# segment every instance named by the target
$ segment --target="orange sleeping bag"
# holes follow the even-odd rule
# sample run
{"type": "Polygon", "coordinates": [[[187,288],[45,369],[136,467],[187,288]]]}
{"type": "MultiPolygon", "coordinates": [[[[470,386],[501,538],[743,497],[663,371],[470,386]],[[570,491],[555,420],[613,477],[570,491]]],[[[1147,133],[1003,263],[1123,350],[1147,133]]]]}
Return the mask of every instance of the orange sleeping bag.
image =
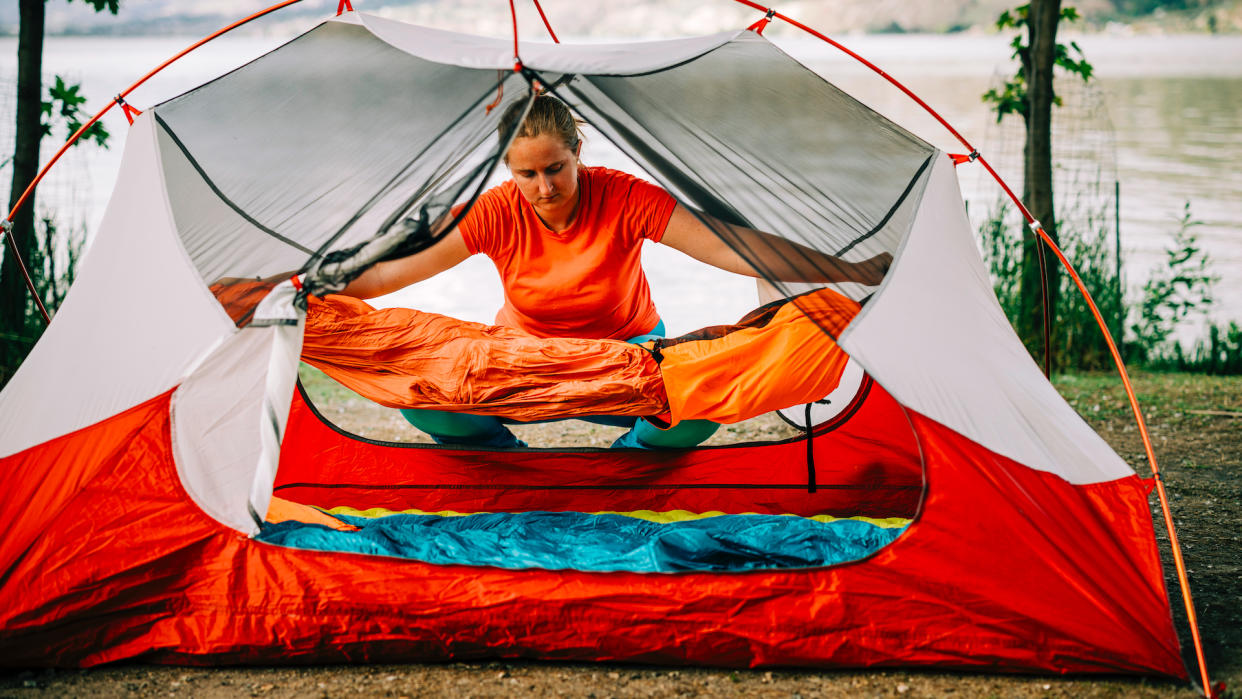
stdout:
{"type": "Polygon", "coordinates": [[[666,425],[694,418],[732,423],[785,407],[820,399],[836,387],[848,358],[828,333],[838,335],[859,310],[859,304],[833,291],[824,289],[763,306],[731,326],[716,326],[678,337],[637,345],[620,341],[565,338],[538,338],[510,328],[474,323],[410,309],[374,309],[363,301],[345,296],[309,297],[302,358],[352,390],[382,405],[501,416],[523,421],[602,415],[644,416],[666,425]]]}
{"type": "Polygon", "coordinates": [[[624,341],[565,338],[538,338],[515,329],[458,320],[451,317],[404,308],[375,309],[365,302],[349,296],[309,297],[302,358],[348,388],[381,405],[400,408],[420,408],[498,416],[528,421],[597,415],[651,416],[668,410],[658,366],[649,352],[624,341]]]}
{"type": "Polygon", "coordinates": [[[686,419],[704,419],[730,424],[772,411],[821,399],[837,387],[849,356],[834,341],[860,309],[858,303],[830,289],[821,289],[792,299],[773,302],[753,311],[734,325],[711,327],[659,342],[663,358],[660,365],[671,414],[668,421],[673,424],[686,419]]]}

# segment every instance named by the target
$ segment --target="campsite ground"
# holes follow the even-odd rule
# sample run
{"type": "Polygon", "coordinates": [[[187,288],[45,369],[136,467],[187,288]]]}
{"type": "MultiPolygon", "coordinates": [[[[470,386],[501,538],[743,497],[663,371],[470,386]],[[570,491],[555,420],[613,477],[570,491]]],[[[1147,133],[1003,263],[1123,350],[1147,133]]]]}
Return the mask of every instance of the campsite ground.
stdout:
{"type": "MultiPolygon", "coordinates": [[[[40,670],[0,673],[0,697],[230,697],[459,696],[486,697],[515,695],[601,697],[666,696],[847,697],[859,696],[1136,697],[1196,696],[1187,685],[1158,679],[1021,677],[915,671],[855,672],[763,671],[519,662],[479,662],[435,665],[218,668],[213,669],[125,665],[83,670],[40,670]]],[[[1238,524],[1242,519],[1242,377],[1223,378],[1168,374],[1141,374],[1134,381],[1152,432],[1186,559],[1213,680],[1227,682],[1227,697],[1242,698],[1242,554],[1238,524]]],[[[1118,381],[1114,376],[1066,376],[1055,382],[1065,398],[1142,474],[1148,474],[1143,448],[1118,381]]],[[[324,413],[344,426],[383,439],[410,435],[402,422],[389,411],[369,407],[314,374],[303,376],[324,413]]],[[[566,423],[524,427],[521,436],[539,447],[573,443],[607,444],[617,431],[566,423]]],[[[1153,496],[1153,509],[1183,647],[1192,648],[1159,509],[1153,496]]],[[[716,440],[738,440],[771,435],[787,428],[777,421],[760,419],[718,434],[716,440]]]]}

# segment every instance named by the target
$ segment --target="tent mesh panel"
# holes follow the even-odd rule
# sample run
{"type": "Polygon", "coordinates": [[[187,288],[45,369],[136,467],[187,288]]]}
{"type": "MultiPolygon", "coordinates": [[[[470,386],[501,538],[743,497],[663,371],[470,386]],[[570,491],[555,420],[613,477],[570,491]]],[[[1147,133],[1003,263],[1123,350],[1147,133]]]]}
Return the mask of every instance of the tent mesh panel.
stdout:
{"type": "MultiPolygon", "coordinates": [[[[454,200],[468,199],[500,150],[493,133],[505,106],[530,95],[524,75],[440,64],[411,56],[377,39],[361,26],[330,22],[237,70],[157,107],[171,205],[187,250],[208,284],[230,279],[268,277],[312,268],[321,254],[352,249],[406,214],[442,217],[454,200]],[[500,93],[498,108],[485,108],[500,93]]],[[[935,149],[842,92],[753,33],[744,33],[729,43],[678,65],[641,75],[538,75],[539,79],[687,205],[785,296],[805,291],[808,285],[780,280],[760,250],[749,249],[720,222],[756,227],[804,246],[856,261],[899,249],[921,197],[935,149]]],[[[845,282],[838,289],[857,300],[873,288],[845,282]]]]}

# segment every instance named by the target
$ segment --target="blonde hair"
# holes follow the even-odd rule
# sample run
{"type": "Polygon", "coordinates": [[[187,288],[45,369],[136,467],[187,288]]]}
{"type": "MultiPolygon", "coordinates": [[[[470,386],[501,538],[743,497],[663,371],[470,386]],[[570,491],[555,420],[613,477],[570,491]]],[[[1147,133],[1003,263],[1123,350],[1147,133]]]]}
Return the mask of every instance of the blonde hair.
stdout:
{"type": "MultiPolygon", "coordinates": [[[[499,141],[502,147],[512,139],[549,135],[560,138],[569,150],[575,153],[582,139],[580,126],[583,122],[575,118],[566,104],[552,95],[544,94],[535,97],[525,118],[520,125],[516,122],[521,118],[525,105],[525,101],[518,101],[509,106],[502,116],[498,130],[499,141]]],[[[507,163],[508,157],[507,151],[504,158],[507,163]]]]}

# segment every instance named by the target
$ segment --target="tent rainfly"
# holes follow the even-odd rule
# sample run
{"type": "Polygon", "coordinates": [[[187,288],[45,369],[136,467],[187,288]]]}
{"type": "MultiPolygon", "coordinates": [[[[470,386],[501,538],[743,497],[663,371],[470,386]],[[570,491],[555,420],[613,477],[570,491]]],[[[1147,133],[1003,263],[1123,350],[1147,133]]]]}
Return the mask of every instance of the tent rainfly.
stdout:
{"type": "Polygon", "coordinates": [[[516,72],[511,44],[351,13],[326,22],[245,66],[143,112],[132,124],[112,199],[71,294],[0,398],[0,531],[0,665],[87,666],[128,659],[167,663],[373,662],[508,657],[736,666],[941,667],[1057,673],[1136,673],[1185,678],[1143,481],[1055,392],[1005,321],[972,236],[950,158],[792,60],[754,30],[632,45],[526,45],[516,72]],[[889,251],[896,260],[879,289],[843,284],[838,291],[865,304],[835,340],[867,374],[839,412],[818,418],[805,439],[672,451],[577,449],[476,450],[361,440],[327,423],[296,386],[305,315],[291,273],[324,290],[376,260],[426,245],[427,224],[476,195],[498,163],[497,120],[508,105],[530,98],[533,80],[549,88],[687,206],[853,260],[889,251]],[[856,518],[901,523],[891,542],[842,564],[784,563],[778,555],[746,569],[708,567],[676,572],[447,562],[298,548],[265,540],[273,504],[429,513],[677,513],[776,516],[786,523],[856,518]]]}

